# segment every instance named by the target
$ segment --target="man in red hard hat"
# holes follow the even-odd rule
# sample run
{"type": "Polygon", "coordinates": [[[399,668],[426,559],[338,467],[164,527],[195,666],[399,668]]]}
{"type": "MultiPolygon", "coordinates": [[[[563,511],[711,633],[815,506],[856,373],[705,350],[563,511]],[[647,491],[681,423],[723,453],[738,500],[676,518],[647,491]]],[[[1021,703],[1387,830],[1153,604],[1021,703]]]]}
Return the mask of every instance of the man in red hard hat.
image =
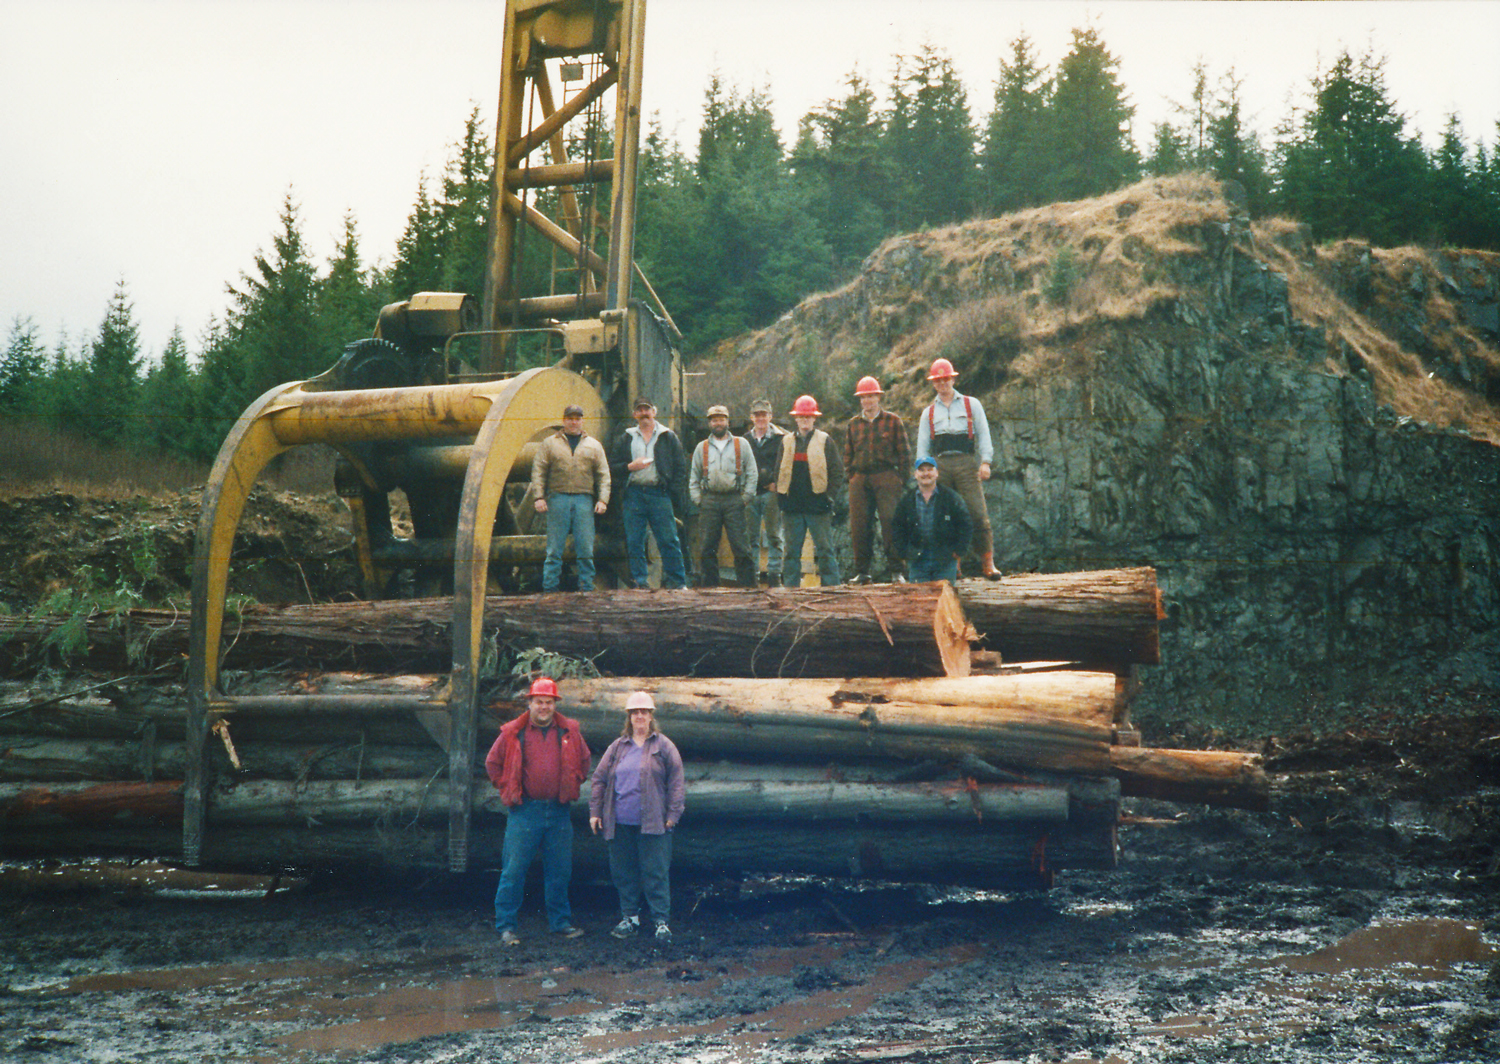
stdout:
{"type": "Polygon", "coordinates": [[[543,866],[545,910],[551,932],[564,938],[578,938],[584,932],[573,924],[568,893],[572,867],[573,835],[570,805],[579,798],[582,783],[589,778],[592,757],[576,722],[556,711],[559,692],[555,680],[541,676],[528,688],[527,711],[504,725],[486,758],[486,770],[508,811],[502,857],[502,869],[495,898],[496,929],[506,947],[520,945],[517,924],[527,871],[540,850],[543,866]]]}
{"type": "Polygon", "coordinates": [[[919,424],[916,459],[931,457],[936,460],[941,484],[954,490],[965,502],[974,525],[974,547],[981,557],[981,574],[993,580],[1001,575],[993,564],[993,537],[982,482],[990,480],[993,446],[984,409],[978,400],[958,392],[953,384],[958,374],[948,359],[939,357],[932,363],[928,377],[935,390],[935,401],[924,410],[919,424]]]}
{"type": "Polygon", "coordinates": [[[805,539],[811,534],[821,583],[827,587],[843,582],[831,537],[831,522],[846,516],[841,507],[846,499],[843,467],[838,448],[831,445],[829,435],[815,427],[820,413],[816,400],[809,394],[796,399],[791,412],[797,431],[782,438],[776,487],[783,524],[784,549],[783,582],[786,587],[798,587],[801,582],[801,558],[805,539]]]}
{"type": "Polygon", "coordinates": [[[894,413],[882,409],[883,390],[875,376],[864,376],[854,390],[861,407],[860,414],[849,421],[843,449],[843,462],[848,473],[849,525],[854,558],[854,583],[870,584],[873,552],[873,520],[878,515],[887,565],[892,561],[892,522],[911,461],[910,441],[902,419],[894,413]]]}

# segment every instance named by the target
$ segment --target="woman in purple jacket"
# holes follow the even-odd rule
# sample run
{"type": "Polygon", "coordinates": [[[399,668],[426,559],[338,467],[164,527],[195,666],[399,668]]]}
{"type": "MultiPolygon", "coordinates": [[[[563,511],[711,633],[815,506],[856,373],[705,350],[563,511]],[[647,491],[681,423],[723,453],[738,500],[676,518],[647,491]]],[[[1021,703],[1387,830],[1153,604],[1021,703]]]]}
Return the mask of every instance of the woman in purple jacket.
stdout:
{"type": "Polygon", "coordinates": [[[682,759],[674,743],[659,731],[654,716],[654,702],[650,694],[640,690],[627,697],[626,720],[622,733],[603,754],[592,777],[590,801],[590,828],[607,840],[612,880],[620,896],[622,919],[610,934],[622,940],[638,933],[643,899],[655,923],[655,937],[659,943],[671,942],[669,871],[673,830],[685,809],[685,789],[682,759]]]}

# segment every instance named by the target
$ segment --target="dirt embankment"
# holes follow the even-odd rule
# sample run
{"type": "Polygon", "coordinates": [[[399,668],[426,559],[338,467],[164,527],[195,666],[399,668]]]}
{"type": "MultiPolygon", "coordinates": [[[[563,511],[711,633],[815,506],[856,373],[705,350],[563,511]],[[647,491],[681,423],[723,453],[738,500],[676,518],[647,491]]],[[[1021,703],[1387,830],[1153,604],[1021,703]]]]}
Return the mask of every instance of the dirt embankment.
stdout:
{"type": "MultiPolygon", "coordinates": [[[[200,507],[199,491],[129,498],[50,491],[0,498],[0,557],[9,560],[0,570],[0,608],[15,614],[27,613],[52,603],[55,613],[93,605],[186,605],[191,583],[191,564],[200,507]]],[[[258,488],[252,492],[236,538],[230,593],[269,603],[326,601],[354,592],[358,587],[348,513],[335,494],[307,495],[258,488]]]]}

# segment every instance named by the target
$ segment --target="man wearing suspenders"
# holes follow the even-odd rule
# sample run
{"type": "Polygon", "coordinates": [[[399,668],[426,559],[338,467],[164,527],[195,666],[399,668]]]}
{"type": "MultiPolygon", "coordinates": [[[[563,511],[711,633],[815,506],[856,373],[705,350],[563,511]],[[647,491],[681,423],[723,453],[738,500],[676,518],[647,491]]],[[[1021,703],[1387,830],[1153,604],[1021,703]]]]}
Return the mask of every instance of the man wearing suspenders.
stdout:
{"type": "Polygon", "coordinates": [[[719,586],[718,546],[721,532],[727,533],[734,560],[737,581],[744,588],[756,587],[756,568],[748,547],[745,519],[746,506],[755,498],[758,475],[757,465],[753,450],[747,441],[728,432],[728,408],[722,405],[713,405],[706,411],[711,434],[694,449],[689,469],[689,490],[692,501],[699,509],[699,560],[702,586],[719,586]]]}
{"type": "Polygon", "coordinates": [[[938,358],[932,364],[928,377],[936,392],[935,401],[924,410],[920,420],[916,452],[917,460],[930,457],[937,462],[940,484],[953,490],[964,500],[974,525],[974,548],[981,558],[981,575],[994,580],[1002,574],[994,567],[992,531],[982,483],[990,479],[993,447],[985,412],[979,401],[957,392],[954,384],[957,374],[948,358],[938,358]]]}

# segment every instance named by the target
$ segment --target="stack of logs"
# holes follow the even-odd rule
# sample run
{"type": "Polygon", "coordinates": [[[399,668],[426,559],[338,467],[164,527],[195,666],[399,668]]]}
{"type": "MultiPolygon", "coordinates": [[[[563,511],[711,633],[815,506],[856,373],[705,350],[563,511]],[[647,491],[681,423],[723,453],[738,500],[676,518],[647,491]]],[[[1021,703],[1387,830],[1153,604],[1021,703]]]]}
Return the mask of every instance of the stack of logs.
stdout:
{"type": "MultiPolygon", "coordinates": [[[[1137,667],[1157,663],[1160,602],[1153,569],[1145,568],[933,584],[790,590],[611,591],[488,599],[485,632],[500,644],[591,659],[609,678],[563,680],[560,710],[578,719],[596,755],[621,731],[625,696],[638,688],[654,692],[659,723],[687,759],[688,812],[674,842],[675,867],[716,872],[783,872],[1022,887],[1046,886],[1055,870],[1114,867],[1121,795],[1258,808],[1267,802],[1266,778],[1248,754],[1143,749],[1127,715],[1137,667]]],[[[211,866],[268,868],[371,863],[440,869],[446,862],[449,800],[446,713],[390,713],[379,696],[442,691],[449,645],[446,601],[428,600],[251,609],[226,623],[225,689],[235,695],[337,694],[313,712],[289,709],[285,698],[250,699],[215,728],[203,861],[211,866]]],[[[89,621],[87,666],[112,678],[44,698],[26,681],[58,627],[35,619],[0,618],[0,667],[11,677],[0,691],[0,856],[169,856],[181,850],[184,711],[180,678],[188,624],[180,614],[139,610],[89,621]]],[[[483,774],[472,792],[471,857],[480,868],[498,865],[504,810],[483,774]]],[[[518,690],[506,686],[485,698],[474,757],[481,760],[500,723],[525,709],[518,690]]],[[[601,865],[603,845],[580,831],[577,860],[601,865]]]]}

